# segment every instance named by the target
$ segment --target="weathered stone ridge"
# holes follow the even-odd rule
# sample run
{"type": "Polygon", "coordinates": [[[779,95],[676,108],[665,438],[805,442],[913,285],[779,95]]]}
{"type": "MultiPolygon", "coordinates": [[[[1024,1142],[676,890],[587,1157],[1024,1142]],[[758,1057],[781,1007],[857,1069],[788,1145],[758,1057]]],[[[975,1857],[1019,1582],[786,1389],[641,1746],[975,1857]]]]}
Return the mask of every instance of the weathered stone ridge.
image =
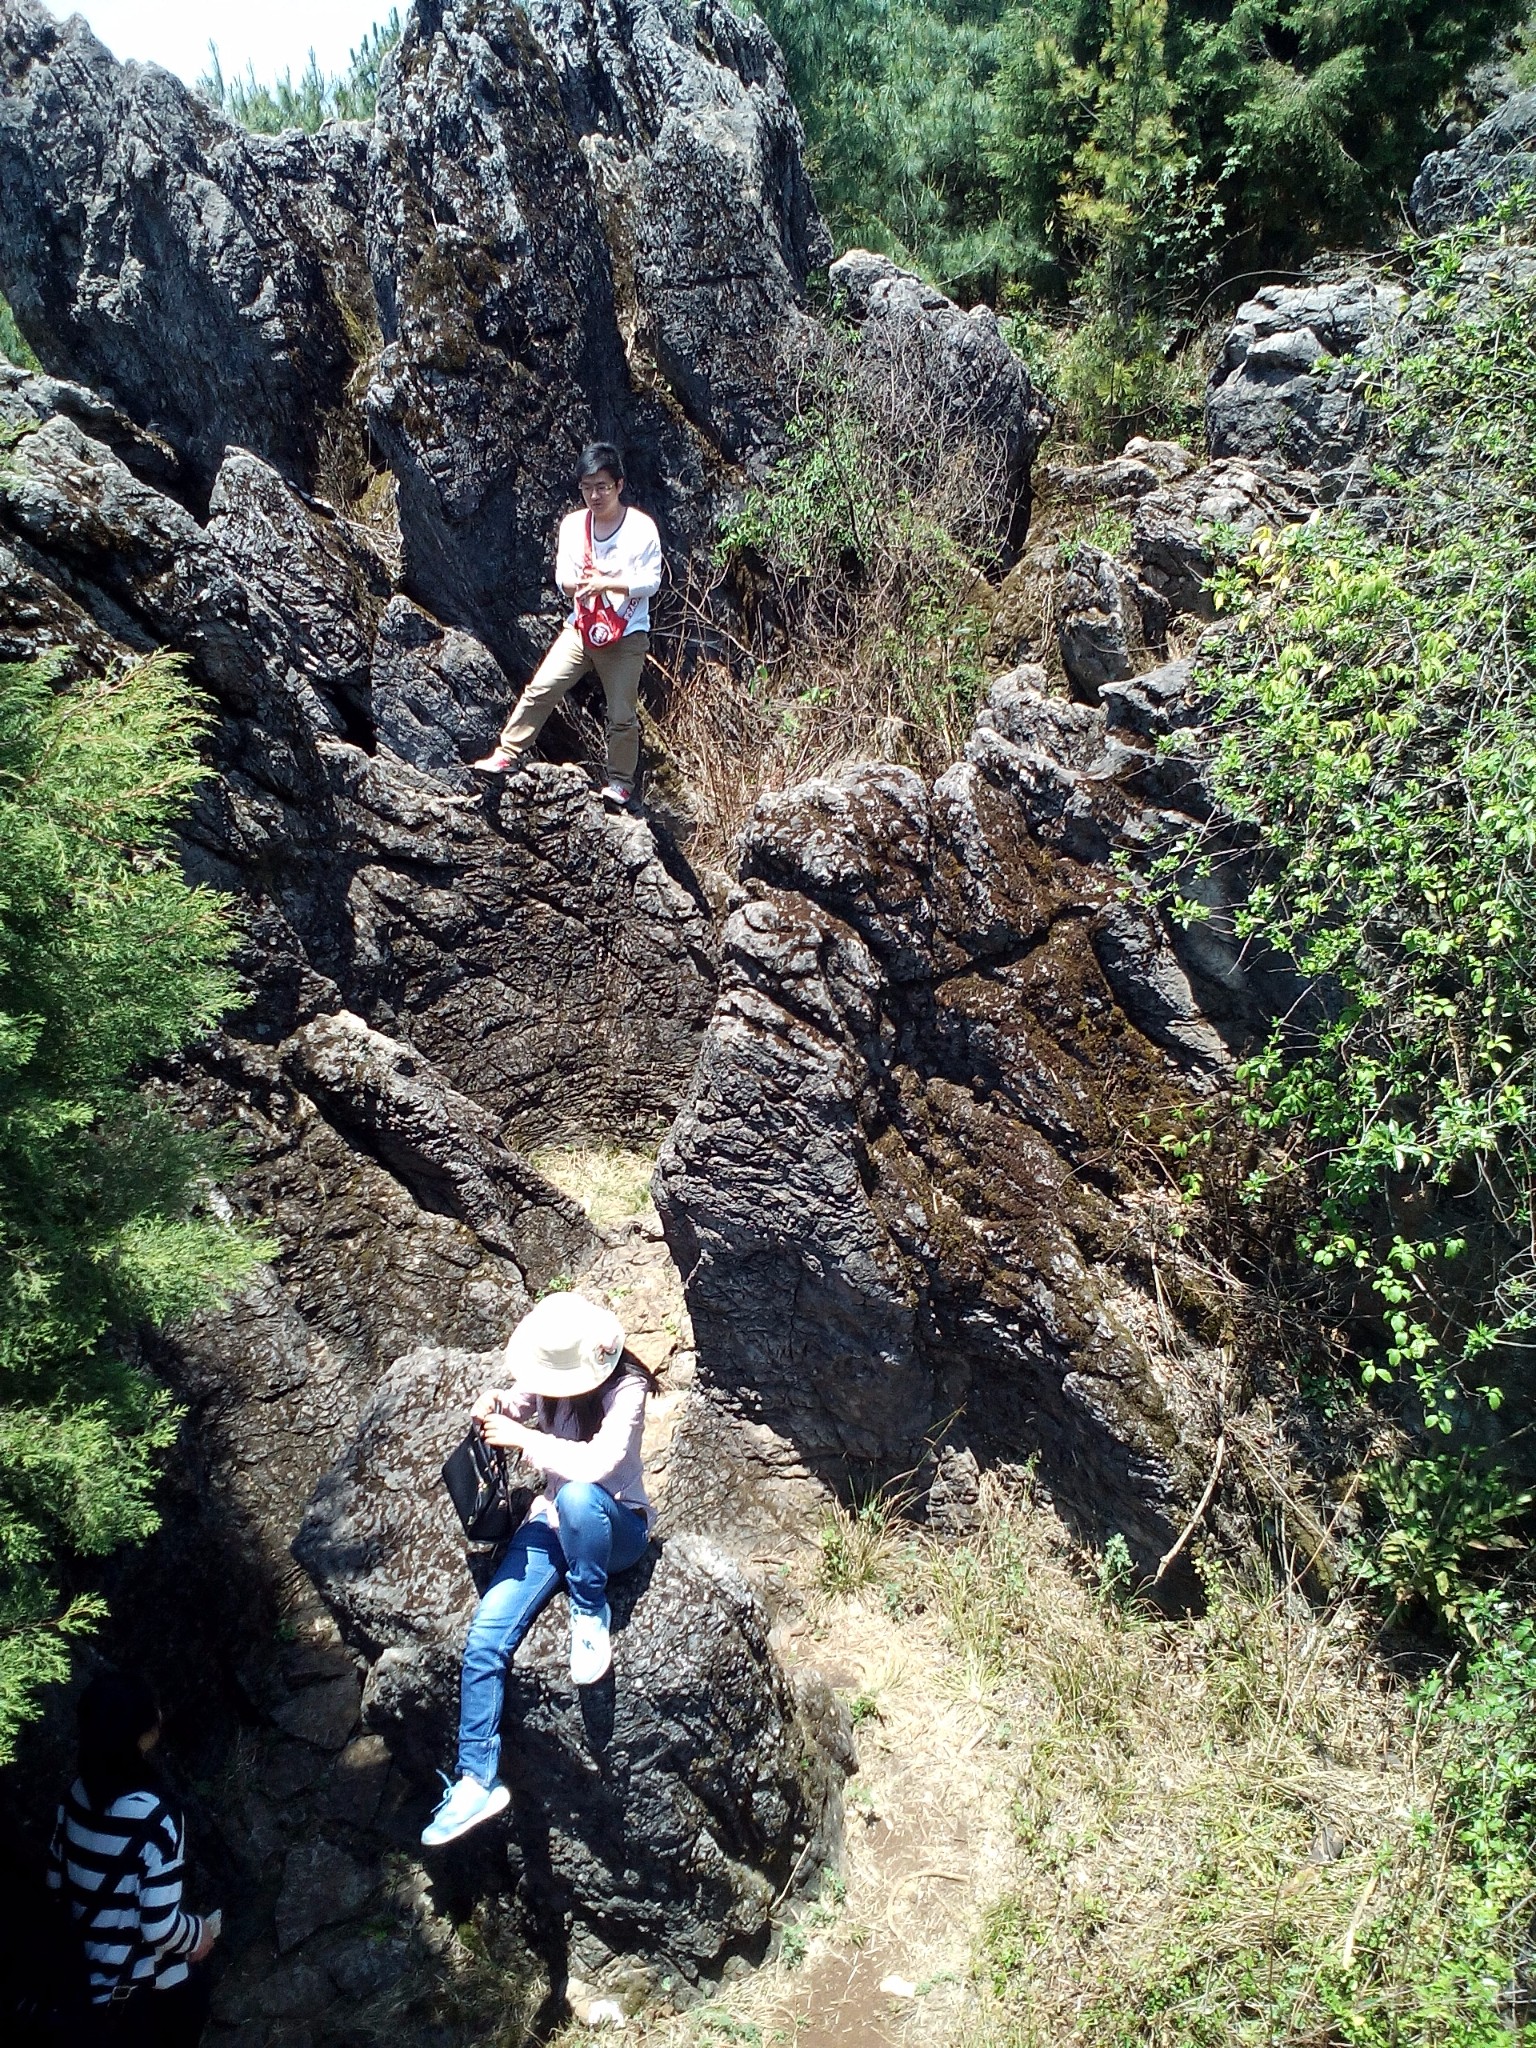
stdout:
{"type": "MultiPolygon", "coordinates": [[[[1040,1458],[1040,1474],[1066,1512],[1100,1537],[1117,1527],[1148,1562],[1166,1545],[1191,1481],[1203,1402],[1165,1372],[1136,1172],[1119,1160],[1125,1132],[1140,1114],[1209,1090],[1255,1011],[1233,969],[1224,988],[1175,953],[1154,917],[1122,897],[1109,857],[1158,831],[1190,770],[1158,760],[1146,731],[1147,695],[1096,711],[1042,695],[1040,673],[1023,671],[995,687],[963,761],[930,787],[908,770],[866,767],[763,801],[743,841],[741,902],[725,928],[722,988],[689,1107],[672,1130],[657,1172],[656,1198],[687,1285],[710,1400],[788,1443],[824,1481],[863,1488],[923,1469],[930,1445],[948,1435],[994,1458],[1040,1458]]],[[[1188,672],[1161,696],[1183,702],[1188,672]]]]}
{"type": "Polygon", "coordinates": [[[829,252],[800,159],[801,134],[771,37],[717,0],[626,6],[519,6],[515,0],[421,0],[384,68],[376,120],[269,138],[250,135],[159,68],[115,63],[78,17],[62,25],[36,0],[5,0],[0,10],[0,281],[48,368],[101,392],[183,459],[186,489],[201,501],[231,446],[249,450],[300,489],[396,518],[403,589],[449,626],[473,633],[514,670],[534,658],[554,610],[547,580],[549,541],[580,445],[600,436],[632,447],[632,487],[683,550],[703,540],[720,467],[775,445],[784,421],[776,364],[786,342],[812,327],[802,298],[807,275],[829,252]]]}
{"type": "MultiPolygon", "coordinates": [[[[253,1841],[243,1884],[263,1892],[274,1855],[281,1880],[220,2004],[227,2025],[255,2028],[379,1988],[404,1962],[370,1955],[358,1924],[379,1896],[382,1850],[414,1847],[426,1801],[359,1718],[353,1657],[292,1590],[287,1548],[318,1479],[344,1458],[396,1362],[430,1344],[484,1357],[540,1291],[623,1251],[530,1167],[519,1145],[652,1143],[682,1102],[713,996],[716,942],[706,901],[666,834],[602,810],[584,768],[542,761],[509,789],[472,784],[462,764],[487,746],[555,615],[545,557],[580,442],[601,432],[634,446],[631,488],[684,551],[705,534],[726,464],[781,432],[773,324],[806,321],[799,294],[819,232],[772,43],[704,2],[652,19],[653,59],[625,137],[627,173],[649,205],[686,157],[694,179],[735,178],[728,230],[709,210],[656,222],[692,291],[656,310],[651,359],[636,340],[637,269],[624,255],[624,333],[589,153],[526,12],[501,0],[418,7],[386,75],[374,124],[254,139],[153,68],[115,65],[78,20],[61,26],[30,0],[0,0],[0,279],[53,375],[0,368],[0,659],[63,649],[67,679],[164,647],[181,652],[216,707],[209,780],[184,830],[187,871],[240,899],[247,1006],[156,1082],[196,1124],[236,1131],[242,1159],[222,1198],[276,1241],[277,1258],[236,1300],[153,1348],[194,1417],[164,1534],[119,1604],[128,1629],[152,1610],[174,1692],[215,1720],[238,1698],[323,1832],[302,1847],[253,1841]],[[733,336],[702,296],[729,232],[740,284],[733,336]],[[266,1649],[281,1586],[314,1654],[266,1649]],[[683,263],[689,234],[707,221],[714,244],[683,263]]],[[[762,1947],[774,1898],[836,1845],[835,1713],[792,1697],[752,1595],[723,1559],[681,1545],[629,1590],[613,1740],[591,1748],[556,1680],[558,1622],[546,1622],[544,1687],[522,1700],[540,1766],[520,1779],[515,1854],[490,1891],[522,1881],[557,1992],[569,1918],[587,1960],[637,1951],[690,1982],[762,1947]]],[[[440,1541],[426,1601],[443,1684],[414,1720],[383,1674],[366,1707],[415,1770],[426,1710],[446,1763],[468,1577],[440,1541]]],[[[447,1407],[420,1412],[411,1502],[437,1515],[447,1407]]],[[[398,1508],[402,1473],[375,1464],[368,1483],[398,1508]]],[[[353,1627],[332,1566],[319,1577],[353,1627]]]]}

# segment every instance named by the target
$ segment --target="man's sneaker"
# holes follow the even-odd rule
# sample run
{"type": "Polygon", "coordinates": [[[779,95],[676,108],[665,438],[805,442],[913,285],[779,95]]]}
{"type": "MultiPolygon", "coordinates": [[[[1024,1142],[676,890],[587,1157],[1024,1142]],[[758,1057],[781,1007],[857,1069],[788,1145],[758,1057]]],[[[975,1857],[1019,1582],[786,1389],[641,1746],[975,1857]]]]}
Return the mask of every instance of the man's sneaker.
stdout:
{"type": "Polygon", "coordinates": [[[587,1615],[571,1610],[571,1658],[570,1663],[572,1682],[579,1687],[597,1683],[608,1671],[611,1665],[610,1616],[606,1605],[600,1615],[587,1615]]]}
{"type": "Polygon", "coordinates": [[[633,811],[637,808],[634,798],[632,785],[616,778],[611,778],[600,791],[600,799],[609,809],[628,811],[633,811]]]}
{"type": "Polygon", "coordinates": [[[518,759],[498,744],[485,756],[470,764],[472,771],[492,775],[502,775],[510,773],[518,766],[518,759]]]}
{"type": "Polygon", "coordinates": [[[481,1823],[504,1811],[510,1800],[509,1788],[498,1780],[488,1787],[470,1775],[464,1775],[448,1788],[433,1817],[420,1836],[423,1846],[432,1847],[441,1846],[453,1841],[481,1823]]]}

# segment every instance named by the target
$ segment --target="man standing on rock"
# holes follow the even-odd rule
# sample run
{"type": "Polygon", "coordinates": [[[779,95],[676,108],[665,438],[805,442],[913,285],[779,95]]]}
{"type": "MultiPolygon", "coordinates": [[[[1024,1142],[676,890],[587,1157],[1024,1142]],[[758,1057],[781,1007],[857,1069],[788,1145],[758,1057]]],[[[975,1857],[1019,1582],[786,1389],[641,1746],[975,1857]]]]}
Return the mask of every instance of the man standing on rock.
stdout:
{"type": "Polygon", "coordinates": [[[561,520],[554,580],[573,605],[568,621],[514,707],[495,749],[471,765],[479,772],[500,776],[516,771],[551,713],[586,672],[595,668],[605,692],[608,779],[601,793],[603,801],[614,809],[633,809],[639,747],[638,688],[649,645],[649,600],[660,587],[663,566],[659,534],[654,522],[643,512],[623,502],[624,479],[620,454],[613,445],[596,441],[583,450],[576,475],[584,507],[561,520]]]}

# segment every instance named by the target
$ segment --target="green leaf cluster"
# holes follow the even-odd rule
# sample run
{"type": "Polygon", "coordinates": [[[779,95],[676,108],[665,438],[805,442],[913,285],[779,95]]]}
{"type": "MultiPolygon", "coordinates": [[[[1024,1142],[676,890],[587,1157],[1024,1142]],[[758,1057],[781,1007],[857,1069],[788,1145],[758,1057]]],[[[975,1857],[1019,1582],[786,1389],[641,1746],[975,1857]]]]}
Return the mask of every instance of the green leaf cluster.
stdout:
{"type": "Polygon", "coordinates": [[[218,1144],[185,1130],[138,1085],[143,1066],[211,1027],[238,994],[228,963],[236,935],[223,898],[184,882],[170,837],[204,772],[197,751],[208,717],[174,660],[154,657],[109,680],[60,689],[48,664],[0,668],[0,1762],[40,1683],[64,1673],[68,1641],[100,1615],[100,1601],[61,1592],[76,1559],[97,1557],[154,1529],[153,1478],[179,1419],[168,1397],[132,1359],[137,1329],[183,1318],[246,1273],[263,1249],[207,1206],[207,1178],[222,1163],[218,1144]]]}
{"type": "Polygon", "coordinates": [[[387,20],[370,28],[359,47],[351,51],[346,73],[329,79],[320,71],[313,49],[296,84],[290,69],[270,84],[258,82],[251,66],[244,77],[225,80],[216,45],[211,42],[209,70],[197,83],[201,94],[253,133],[276,134],[295,127],[312,133],[328,120],[371,120],[376,110],[382,60],[399,40],[402,30],[398,9],[392,9],[387,20]]]}
{"type": "MultiPolygon", "coordinates": [[[[1444,1452],[1379,1477],[1388,1530],[1370,1568],[1402,1600],[1424,1598],[1451,1624],[1477,1635],[1479,1565],[1494,1567],[1526,1500],[1480,1452],[1536,1327],[1536,1267],[1532,1239],[1536,1149],[1536,284],[1525,248],[1502,245],[1508,222],[1424,246],[1416,255],[1412,309],[1376,360],[1367,391],[1395,450],[1369,517],[1341,508],[1257,543],[1220,576],[1215,596],[1229,625],[1201,660],[1219,737],[1213,777],[1227,812],[1255,836],[1261,855],[1235,930],[1255,956],[1289,962],[1309,993],[1242,1070],[1250,1119],[1273,1148],[1260,1179],[1303,1175],[1314,1192],[1302,1248],[1337,1292],[1365,1385],[1392,1393],[1444,1452]]],[[[1183,847],[1159,864],[1159,884],[1184,918],[1203,916],[1215,857],[1183,847]]]]}
{"type": "Polygon", "coordinates": [[[0,294],[0,358],[20,368],[35,371],[40,367],[38,360],[18,327],[11,307],[5,297],[0,294]]]}
{"type": "Polygon", "coordinates": [[[760,0],[760,10],[785,50],[792,90],[805,120],[819,194],[839,243],[872,246],[914,263],[952,291],[996,297],[1010,286],[1063,289],[1090,267],[1103,240],[1138,246],[1181,292],[1203,290],[1208,273],[1295,261],[1320,245],[1366,235],[1390,215],[1432,139],[1435,111],[1444,94],[1526,10],[1521,0],[1013,0],[760,0]]]}

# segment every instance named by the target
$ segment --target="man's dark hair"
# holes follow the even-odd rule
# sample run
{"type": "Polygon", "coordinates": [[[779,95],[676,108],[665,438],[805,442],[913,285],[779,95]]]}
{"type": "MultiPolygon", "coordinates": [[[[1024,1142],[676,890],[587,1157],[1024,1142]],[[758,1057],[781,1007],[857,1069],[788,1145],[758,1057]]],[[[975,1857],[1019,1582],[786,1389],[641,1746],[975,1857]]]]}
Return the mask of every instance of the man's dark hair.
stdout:
{"type": "Polygon", "coordinates": [[[99,1812],[126,1791],[155,1786],[155,1769],[139,1749],[140,1739],[159,1724],[160,1714],[155,1692],[147,1680],[136,1672],[106,1670],[97,1674],[86,1687],[78,1703],[79,1771],[90,1805],[99,1812]]]}
{"type": "Polygon", "coordinates": [[[576,476],[579,483],[605,470],[618,483],[624,480],[623,462],[620,452],[615,445],[601,440],[585,445],[578,460],[576,476]]]}

